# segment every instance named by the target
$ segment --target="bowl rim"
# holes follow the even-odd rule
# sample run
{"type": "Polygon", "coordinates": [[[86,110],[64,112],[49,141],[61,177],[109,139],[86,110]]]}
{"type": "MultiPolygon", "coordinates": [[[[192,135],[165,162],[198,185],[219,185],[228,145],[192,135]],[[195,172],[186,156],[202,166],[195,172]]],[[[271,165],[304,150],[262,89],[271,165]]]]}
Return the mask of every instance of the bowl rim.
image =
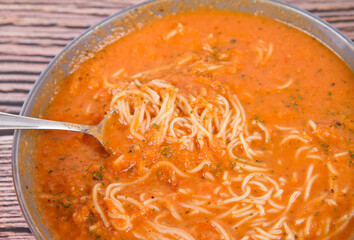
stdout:
{"type": "MultiPolygon", "coordinates": [[[[29,115],[35,101],[36,96],[40,89],[46,76],[51,70],[59,59],[79,40],[92,33],[102,25],[115,19],[123,16],[134,10],[155,2],[165,1],[167,0],[150,0],[137,4],[133,5],[123,9],[116,13],[107,17],[98,23],[93,25],[76,37],[68,44],[50,61],[48,65],[35,82],[28,94],[23,104],[19,115],[25,116],[29,115]]],[[[19,154],[20,134],[25,130],[15,130],[12,145],[12,152],[11,156],[12,162],[12,175],[17,199],[21,209],[22,213],[25,218],[29,228],[36,239],[45,239],[42,232],[37,228],[32,216],[27,209],[26,203],[24,199],[24,196],[21,190],[20,170],[18,166],[19,158],[19,154]]],[[[318,25],[323,28],[334,34],[336,38],[343,42],[350,47],[354,56],[354,46],[353,42],[336,28],[332,26],[327,22],[320,18],[312,14],[308,11],[294,6],[288,3],[282,2],[278,0],[249,0],[256,4],[260,2],[267,2],[277,7],[277,8],[286,9],[303,18],[306,18],[313,21],[315,25],[318,25]]],[[[347,64],[349,68],[352,68],[340,55],[330,47],[319,39],[318,40],[333,52],[347,64]]],[[[292,26],[307,34],[311,35],[311,34],[302,29],[297,28],[296,26],[292,26]]]]}

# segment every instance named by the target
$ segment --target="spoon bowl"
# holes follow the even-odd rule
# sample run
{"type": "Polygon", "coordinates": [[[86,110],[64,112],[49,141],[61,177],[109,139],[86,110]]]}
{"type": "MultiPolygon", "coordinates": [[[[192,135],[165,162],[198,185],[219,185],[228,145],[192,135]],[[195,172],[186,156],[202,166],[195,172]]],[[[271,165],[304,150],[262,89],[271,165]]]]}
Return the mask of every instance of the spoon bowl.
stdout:
{"type": "Polygon", "coordinates": [[[105,116],[99,124],[95,125],[87,125],[71,123],[40,119],[36,118],[21,116],[0,112],[0,130],[9,129],[38,129],[57,130],[61,130],[77,132],[88,134],[94,137],[99,141],[102,146],[108,153],[110,152],[108,147],[105,143],[104,138],[104,134],[103,134],[106,121],[111,116],[111,112],[105,115],[105,116]]]}

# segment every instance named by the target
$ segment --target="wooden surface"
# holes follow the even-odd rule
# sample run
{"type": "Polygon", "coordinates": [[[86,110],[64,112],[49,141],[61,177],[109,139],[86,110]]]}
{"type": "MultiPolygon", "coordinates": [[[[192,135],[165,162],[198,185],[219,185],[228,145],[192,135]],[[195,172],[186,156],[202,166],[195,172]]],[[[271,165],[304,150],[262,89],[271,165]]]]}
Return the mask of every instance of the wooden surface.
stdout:
{"type": "MultiPolygon", "coordinates": [[[[25,99],[33,84],[52,58],[66,45],[90,26],[97,23],[112,14],[122,9],[143,1],[139,0],[102,0],[98,1],[80,0],[0,0],[0,111],[18,114],[25,99]]],[[[0,239],[34,239],[20,210],[14,189],[11,172],[11,159],[12,131],[0,131],[0,239]]],[[[309,11],[327,21],[340,30],[349,38],[354,39],[354,0],[286,0],[290,3],[298,7],[309,11]]]]}

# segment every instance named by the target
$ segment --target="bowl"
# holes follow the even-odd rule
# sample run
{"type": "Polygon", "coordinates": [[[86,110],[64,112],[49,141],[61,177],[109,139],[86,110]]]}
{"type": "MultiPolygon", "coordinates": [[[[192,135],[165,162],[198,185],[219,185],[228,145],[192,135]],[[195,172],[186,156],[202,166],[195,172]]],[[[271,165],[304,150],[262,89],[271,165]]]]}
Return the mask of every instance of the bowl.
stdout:
{"type": "MultiPolygon", "coordinates": [[[[309,13],[284,3],[276,1],[256,0],[221,0],[217,1],[199,0],[159,0],[150,1],[131,7],[111,16],[88,30],[65,47],[51,62],[35,83],[22,108],[20,115],[40,117],[47,107],[53,94],[66,76],[75,70],[76,66],[83,60],[91,57],[93,53],[132,30],[137,29],[145,23],[154,18],[182,11],[200,9],[223,9],[256,14],[277,20],[296,28],[316,38],[334,52],[354,71],[354,46],[352,42],[338,31],[319,18],[313,16],[309,13]]],[[[33,159],[31,158],[32,140],[34,131],[15,131],[13,144],[12,161],[14,183],[19,203],[25,217],[34,236],[38,239],[51,239],[51,235],[42,220],[41,215],[35,204],[33,193],[33,159]]]]}

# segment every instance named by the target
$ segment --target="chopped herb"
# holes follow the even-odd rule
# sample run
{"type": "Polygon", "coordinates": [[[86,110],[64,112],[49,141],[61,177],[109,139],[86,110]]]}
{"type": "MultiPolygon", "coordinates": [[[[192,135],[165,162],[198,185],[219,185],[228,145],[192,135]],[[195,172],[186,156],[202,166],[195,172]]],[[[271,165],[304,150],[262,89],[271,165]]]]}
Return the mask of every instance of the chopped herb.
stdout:
{"type": "Polygon", "coordinates": [[[134,151],[134,146],[132,146],[128,152],[129,153],[135,152],[134,151]]]}
{"type": "Polygon", "coordinates": [[[217,172],[222,171],[220,168],[220,164],[218,164],[220,163],[216,164],[216,168],[213,172],[214,176],[217,172]]]}
{"type": "Polygon", "coordinates": [[[97,171],[93,171],[93,180],[101,181],[103,178],[103,176],[102,172],[97,171]]]}
{"type": "Polygon", "coordinates": [[[255,114],[255,116],[250,119],[257,120],[258,120],[260,116],[258,115],[260,114],[255,114]]]}
{"type": "Polygon", "coordinates": [[[161,150],[161,154],[166,157],[170,158],[172,154],[172,149],[171,151],[170,147],[165,147],[161,150]]]}
{"type": "Polygon", "coordinates": [[[89,223],[91,225],[96,222],[95,217],[94,219],[94,214],[91,212],[89,216],[86,220],[86,223],[89,223]]]}
{"type": "Polygon", "coordinates": [[[354,152],[351,150],[349,150],[350,157],[353,158],[354,158],[354,152]]]}
{"type": "Polygon", "coordinates": [[[159,127],[156,123],[152,123],[153,127],[157,129],[159,129],[159,127]]]}
{"type": "Polygon", "coordinates": [[[327,145],[324,143],[320,143],[322,147],[323,147],[325,152],[326,152],[327,155],[328,153],[328,151],[329,145],[327,145]]]}

